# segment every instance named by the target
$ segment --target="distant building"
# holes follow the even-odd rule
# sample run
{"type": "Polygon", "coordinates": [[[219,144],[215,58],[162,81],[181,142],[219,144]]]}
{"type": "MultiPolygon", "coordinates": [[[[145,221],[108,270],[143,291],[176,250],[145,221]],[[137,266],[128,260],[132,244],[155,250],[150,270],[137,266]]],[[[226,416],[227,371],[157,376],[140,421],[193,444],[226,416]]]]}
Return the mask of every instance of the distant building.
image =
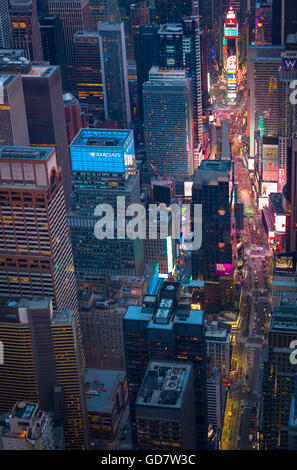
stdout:
{"type": "Polygon", "coordinates": [[[194,170],[193,151],[193,136],[192,129],[193,125],[190,80],[186,78],[186,72],[182,70],[162,70],[153,66],[149,73],[149,81],[144,83],[143,88],[144,120],[146,149],[148,162],[154,165],[154,166],[161,176],[193,175],[194,170]]]}
{"type": "Polygon", "coordinates": [[[77,31],[73,36],[75,69],[76,91],[76,95],[81,104],[86,107],[90,125],[93,127],[96,120],[102,120],[104,117],[104,100],[103,93],[102,74],[100,58],[99,41],[98,32],[77,31]]]}
{"type": "Polygon", "coordinates": [[[109,237],[99,240],[94,233],[95,226],[101,217],[94,214],[97,205],[109,203],[112,207],[117,218],[117,196],[125,197],[125,209],[130,204],[140,202],[139,176],[136,172],[134,141],[132,131],[127,130],[93,129],[82,129],[71,144],[70,148],[72,167],[72,177],[74,189],[72,196],[72,208],[68,215],[68,219],[70,227],[76,274],[79,280],[84,278],[86,274],[90,275],[95,273],[138,275],[142,273],[144,260],[143,255],[143,240],[138,238],[134,240],[127,237],[125,232],[120,234],[121,227],[114,223],[114,238],[109,237]]]}
{"type": "Polygon", "coordinates": [[[90,15],[92,31],[97,31],[99,22],[104,22],[111,21],[113,22],[120,21],[120,17],[119,0],[89,0],[90,15]]]}
{"type": "Polygon", "coordinates": [[[129,89],[128,84],[127,61],[124,28],[124,23],[107,22],[105,23],[99,23],[98,27],[102,77],[104,98],[104,104],[105,120],[117,121],[121,129],[129,128],[131,117],[129,89]]]}
{"type": "Polygon", "coordinates": [[[136,447],[140,435],[137,431],[137,414],[135,406],[147,366],[150,360],[158,361],[175,362],[179,361],[183,363],[188,362],[192,364],[194,373],[195,428],[196,436],[195,449],[205,449],[207,445],[207,410],[205,333],[202,311],[191,310],[191,304],[178,301],[179,284],[172,282],[164,282],[159,295],[148,295],[144,297],[142,306],[129,306],[124,319],[124,331],[125,355],[129,396],[133,443],[136,447]]]}
{"type": "Polygon", "coordinates": [[[138,448],[141,450],[174,450],[178,449],[187,450],[194,450],[196,443],[195,432],[194,390],[193,383],[193,369],[191,365],[183,362],[159,361],[149,363],[138,394],[135,404],[136,421],[138,437],[138,448]]]}
{"type": "Polygon", "coordinates": [[[63,423],[66,449],[85,449],[88,445],[87,420],[83,376],[85,365],[77,312],[71,311],[54,311],[51,298],[45,297],[23,298],[2,296],[0,304],[0,339],[5,345],[5,364],[1,365],[0,400],[0,412],[6,412],[13,407],[16,401],[39,402],[40,408],[46,412],[55,412],[55,417],[63,423]]]}
{"type": "Polygon", "coordinates": [[[206,324],[205,339],[206,337],[206,349],[207,357],[211,359],[212,365],[219,370],[222,380],[227,382],[229,381],[231,360],[231,349],[230,334],[226,328],[221,328],[217,322],[214,321],[210,324],[206,324]]]}
{"type": "Polygon", "coordinates": [[[41,35],[36,4],[36,0],[9,0],[10,8],[11,34],[12,34],[11,41],[11,46],[16,49],[23,49],[26,51],[26,55],[29,60],[38,61],[43,61],[43,53],[41,35]]]}
{"type": "Polygon", "coordinates": [[[86,121],[86,117],[84,113],[81,108],[79,101],[70,93],[64,93],[63,96],[66,124],[67,130],[68,144],[70,144],[81,129],[85,127],[86,121]]]}

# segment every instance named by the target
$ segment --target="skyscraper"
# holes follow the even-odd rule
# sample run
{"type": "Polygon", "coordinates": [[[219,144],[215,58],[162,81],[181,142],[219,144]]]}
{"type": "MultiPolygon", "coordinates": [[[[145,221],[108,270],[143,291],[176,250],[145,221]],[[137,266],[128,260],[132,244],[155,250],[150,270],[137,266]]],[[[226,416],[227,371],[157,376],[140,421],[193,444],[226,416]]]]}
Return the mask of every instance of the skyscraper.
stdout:
{"type": "Polygon", "coordinates": [[[279,70],[281,63],[281,52],[285,49],[280,46],[249,46],[247,52],[247,86],[249,91],[248,96],[248,129],[250,140],[250,149],[249,147],[250,158],[253,160],[255,156],[255,131],[259,130],[259,122],[262,120],[264,128],[264,135],[277,137],[278,133],[278,80],[279,70]]]}
{"type": "Polygon", "coordinates": [[[269,330],[268,349],[267,357],[264,363],[262,425],[262,429],[264,437],[264,449],[278,449],[281,443],[282,428],[288,425],[290,411],[291,399],[295,386],[295,382],[296,366],[290,362],[290,345],[291,341],[296,340],[297,324],[296,318],[297,302],[297,294],[283,292],[281,295],[278,309],[272,313],[269,330]]]}
{"type": "Polygon", "coordinates": [[[193,370],[191,364],[181,362],[161,361],[149,363],[135,404],[138,438],[138,448],[141,450],[174,450],[178,449],[187,450],[193,450],[196,444],[195,425],[195,414],[193,384],[193,370]]]}
{"type": "Polygon", "coordinates": [[[70,240],[67,223],[66,212],[61,170],[57,164],[56,154],[54,148],[40,147],[0,147],[1,188],[0,193],[0,205],[2,217],[0,235],[0,295],[20,296],[24,297],[37,296],[48,296],[53,298],[56,310],[77,310],[76,288],[70,240]]]}
{"type": "Polygon", "coordinates": [[[290,96],[292,92],[290,86],[293,81],[297,79],[297,41],[295,44],[296,50],[288,50],[282,53],[282,66],[279,73],[278,92],[278,133],[279,153],[278,157],[279,169],[279,175],[278,179],[279,183],[278,188],[280,192],[286,183],[288,175],[288,148],[289,138],[291,137],[293,124],[297,119],[297,105],[291,103],[290,96]]]}
{"type": "Polygon", "coordinates": [[[118,0],[89,0],[90,15],[92,31],[98,31],[98,23],[102,21],[103,22],[109,22],[107,21],[115,22],[120,21],[120,15],[119,4],[118,0]]]}
{"type": "Polygon", "coordinates": [[[202,241],[202,245],[200,249],[192,252],[192,274],[194,279],[200,278],[207,280],[215,279],[220,275],[232,277],[232,256],[231,233],[231,222],[229,184],[230,161],[220,160],[204,160],[201,163],[195,175],[192,191],[192,200],[193,204],[202,204],[202,218],[203,222],[202,241]]]}
{"type": "Polygon", "coordinates": [[[66,205],[68,209],[70,202],[70,196],[72,191],[71,172],[64,107],[60,70],[58,66],[32,66],[29,61],[19,60],[23,55],[23,50],[2,50],[0,56],[0,71],[4,74],[12,74],[21,73],[25,102],[30,145],[55,146],[57,154],[56,155],[58,167],[61,167],[63,172],[63,181],[66,205]]]}
{"type": "Polygon", "coordinates": [[[65,440],[67,449],[85,449],[88,444],[86,405],[84,391],[84,354],[82,348],[80,329],[76,312],[70,311],[54,311],[51,298],[37,297],[28,299],[13,297],[2,297],[0,305],[0,339],[5,345],[5,363],[1,368],[0,397],[0,406],[1,412],[8,412],[16,401],[38,401],[41,408],[45,411],[54,411],[56,418],[61,420],[63,424],[65,440]]]}
{"type": "Polygon", "coordinates": [[[144,25],[140,26],[134,38],[135,45],[134,45],[137,70],[138,99],[138,113],[140,118],[143,119],[143,83],[149,79],[149,71],[153,65],[158,65],[158,30],[158,26],[154,25],[144,25]]]}
{"type": "Polygon", "coordinates": [[[202,121],[202,102],[201,79],[200,35],[199,22],[199,17],[185,17],[181,23],[175,24],[166,24],[162,26],[158,33],[159,43],[159,66],[163,69],[186,69],[187,77],[191,79],[191,87],[193,110],[194,132],[194,140],[195,144],[202,143],[203,132],[202,121]]]}
{"type": "Polygon", "coordinates": [[[94,125],[96,120],[100,121],[104,119],[104,103],[101,66],[98,32],[88,32],[78,31],[73,35],[74,50],[76,90],[76,95],[81,104],[85,106],[87,110],[90,125],[94,125]]]}
{"type": "Polygon", "coordinates": [[[0,145],[29,145],[29,139],[26,114],[22,80],[20,75],[0,75],[0,81],[2,93],[2,98],[0,101],[0,145]]]}
{"type": "Polygon", "coordinates": [[[190,81],[186,77],[186,72],[182,70],[162,70],[153,66],[149,74],[149,81],[143,84],[143,92],[145,136],[148,163],[152,163],[161,176],[192,175],[194,170],[193,155],[193,135],[192,106],[190,81]]]}
{"type": "Polygon", "coordinates": [[[72,209],[68,215],[77,278],[82,281],[90,276],[95,276],[99,273],[137,275],[142,273],[143,267],[143,240],[127,238],[125,233],[120,233],[121,227],[114,224],[114,236],[101,239],[96,238],[94,233],[95,225],[101,218],[94,213],[97,205],[109,203],[115,212],[116,219],[119,214],[116,197],[121,196],[125,198],[125,207],[133,203],[140,203],[139,176],[136,172],[133,132],[128,130],[93,129],[82,129],[70,146],[74,190],[72,196],[72,209]]]}
{"type": "MultiPolygon", "coordinates": [[[[196,438],[195,449],[205,449],[207,445],[207,408],[206,385],[206,360],[204,324],[202,311],[192,311],[189,305],[178,303],[179,283],[165,282],[162,287],[159,301],[158,296],[148,295],[144,297],[142,306],[129,306],[124,319],[124,335],[126,364],[133,440],[134,447],[137,447],[137,411],[134,407],[137,403],[137,398],[149,361],[169,361],[185,363],[191,363],[193,368],[195,413],[195,422],[196,438]]],[[[157,412],[154,418],[158,419],[157,412]]]]}
{"type": "Polygon", "coordinates": [[[42,44],[36,4],[36,0],[9,0],[10,4],[10,15],[12,30],[12,35],[11,44],[14,49],[25,49],[28,59],[37,61],[38,60],[43,60],[42,44]]]}
{"type": "Polygon", "coordinates": [[[49,13],[58,16],[61,22],[63,45],[63,53],[65,57],[66,73],[67,82],[63,84],[64,90],[68,88],[71,92],[75,92],[75,64],[74,59],[73,36],[77,30],[90,30],[90,21],[89,0],[48,0],[49,13]]]}
{"type": "Polygon", "coordinates": [[[183,17],[192,15],[192,1],[184,0],[155,0],[156,18],[156,24],[162,24],[172,22],[177,22],[181,21],[183,17]]]}
{"type": "Polygon", "coordinates": [[[44,60],[49,62],[52,65],[59,65],[60,67],[62,79],[62,83],[65,83],[66,79],[65,60],[63,53],[63,44],[61,24],[59,17],[52,15],[46,14],[39,17],[40,30],[42,43],[43,53],[44,60]]]}
{"type": "Polygon", "coordinates": [[[129,127],[131,119],[130,100],[129,96],[128,79],[126,51],[124,29],[124,23],[111,23],[105,23],[99,23],[98,27],[102,77],[103,84],[104,102],[105,120],[117,121],[120,128],[124,129],[129,127]]]}
{"type": "Polygon", "coordinates": [[[10,47],[11,35],[11,26],[10,22],[9,9],[7,0],[0,0],[0,48],[6,48],[10,47]]]}

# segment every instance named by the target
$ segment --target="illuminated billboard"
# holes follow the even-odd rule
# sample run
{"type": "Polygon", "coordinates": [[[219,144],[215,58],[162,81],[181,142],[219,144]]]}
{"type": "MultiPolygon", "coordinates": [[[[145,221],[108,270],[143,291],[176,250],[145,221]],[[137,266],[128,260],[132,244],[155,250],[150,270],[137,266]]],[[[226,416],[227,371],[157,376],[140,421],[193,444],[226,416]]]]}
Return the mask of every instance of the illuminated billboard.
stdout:
{"type": "Polygon", "coordinates": [[[187,197],[191,197],[192,195],[192,190],[193,182],[184,182],[184,196],[187,197]]]}
{"type": "Polygon", "coordinates": [[[233,9],[229,9],[231,10],[228,10],[226,20],[226,24],[228,25],[235,26],[236,24],[236,17],[235,13],[233,9]]]}
{"type": "Polygon", "coordinates": [[[276,232],[285,233],[286,231],[286,216],[284,215],[275,215],[275,228],[276,232]]]}
{"type": "Polygon", "coordinates": [[[238,28],[236,27],[229,27],[225,25],[225,30],[224,34],[226,38],[237,38],[238,36],[238,28]]]}
{"type": "Polygon", "coordinates": [[[268,198],[259,197],[258,202],[258,206],[259,210],[262,210],[263,208],[268,206],[268,200],[269,202],[268,198]]]}
{"type": "Polygon", "coordinates": [[[233,273],[233,271],[232,264],[222,264],[216,263],[215,266],[215,274],[218,276],[224,276],[231,277],[233,273]]]}
{"type": "Polygon", "coordinates": [[[276,193],[277,191],[278,186],[277,182],[262,182],[262,196],[265,197],[270,197],[268,196],[272,193],[276,193]]]}

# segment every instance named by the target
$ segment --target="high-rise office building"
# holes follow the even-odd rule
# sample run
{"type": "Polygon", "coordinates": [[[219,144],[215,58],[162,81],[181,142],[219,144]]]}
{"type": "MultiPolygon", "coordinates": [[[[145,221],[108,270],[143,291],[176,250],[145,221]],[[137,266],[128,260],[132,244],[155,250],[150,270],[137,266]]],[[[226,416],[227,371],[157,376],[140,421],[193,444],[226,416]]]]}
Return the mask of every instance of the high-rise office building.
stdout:
{"type": "Polygon", "coordinates": [[[0,0],[0,48],[6,48],[10,47],[11,43],[11,28],[9,12],[9,8],[7,0],[0,0]]]}
{"type": "Polygon", "coordinates": [[[297,324],[296,316],[297,306],[297,293],[291,293],[283,292],[280,297],[278,309],[272,313],[269,330],[268,347],[267,356],[264,362],[263,397],[262,412],[262,426],[264,449],[276,449],[285,444],[281,437],[283,427],[287,426],[289,420],[291,400],[295,387],[296,366],[292,364],[289,357],[291,352],[290,345],[291,341],[296,340],[297,324]]]}
{"type": "Polygon", "coordinates": [[[37,61],[39,60],[43,60],[43,54],[41,37],[37,11],[36,0],[9,0],[10,8],[10,15],[12,35],[11,42],[12,47],[16,49],[25,49],[28,59],[37,61]]]}
{"type": "Polygon", "coordinates": [[[58,166],[54,148],[40,147],[0,147],[0,156],[1,188],[0,195],[1,199],[0,204],[2,217],[0,235],[1,239],[0,250],[0,295],[6,295],[27,297],[32,296],[48,296],[54,299],[55,307],[60,310],[67,309],[75,310],[77,306],[76,289],[71,248],[67,220],[61,170],[58,166]]]}
{"type": "Polygon", "coordinates": [[[213,366],[214,367],[219,370],[222,381],[228,382],[229,380],[231,364],[231,342],[230,335],[229,331],[225,328],[219,326],[217,322],[214,321],[210,324],[206,324],[205,339],[206,337],[206,349],[207,357],[210,358],[213,366]]]}
{"type": "Polygon", "coordinates": [[[93,125],[96,120],[100,121],[104,119],[104,103],[102,77],[99,46],[99,38],[97,32],[88,32],[78,31],[73,35],[74,50],[76,90],[76,95],[81,104],[87,109],[89,124],[93,125]]]}
{"type": "Polygon", "coordinates": [[[90,29],[90,21],[89,0],[48,0],[49,13],[59,17],[61,23],[63,46],[63,54],[65,58],[66,78],[66,83],[63,83],[64,90],[65,89],[75,93],[75,67],[74,56],[73,35],[79,30],[86,31],[90,29]]]}
{"type": "Polygon", "coordinates": [[[297,34],[297,13],[296,4],[295,0],[272,0],[272,36],[273,44],[278,45],[284,45],[288,34],[297,34]]]}
{"type": "Polygon", "coordinates": [[[186,70],[187,77],[191,79],[191,88],[193,111],[193,123],[194,129],[193,136],[195,145],[202,142],[203,137],[202,114],[201,68],[200,35],[199,17],[185,17],[181,23],[177,24],[166,24],[162,26],[158,33],[159,43],[159,66],[163,69],[182,69],[186,70]]]}
{"type": "Polygon", "coordinates": [[[105,22],[110,21],[115,22],[120,21],[120,17],[119,2],[118,0],[89,0],[89,4],[91,24],[92,31],[97,31],[99,22],[105,22]]]}
{"type": "Polygon", "coordinates": [[[192,106],[190,81],[186,77],[186,72],[182,70],[162,70],[153,66],[149,74],[149,81],[143,84],[143,93],[145,136],[147,157],[149,163],[152,163],[161,176],[193,175],[194,170],[193,155],[193,133],[192,106]]]}
{"type": "Polygon", "coordinates": [[[193,14],[199,14],[192,11],[193,6],[192,5],[193,1],[183,0],[155,0],[155,9],[156,23],[160,25],[161,24],[172,22],[177,22],[181,21],[183,17],[189,16],[193,14]]]}
{"type": "Polygon", "coordinates": [[[203,222],[202,241],[202,247],[198,250],[192,252],[192,274],[194,279],[201,278],[205,280],[212,280],[222,276],[232,277],[232,256],[231,233],[231,221],[230,202],[229,183],[230,161],[222,160],[204,160],[201,163],[195,175],[192,191],[192,200],[193,204],[202,204],[202,218],[203,222]]]}
{"type": "Polygon", "coordinates": [[[56,416],[63,424],[66,449],[84,449],[88,445],[86,405],[84,391],[84,371],[85,367],[80,330],[77,313],[65,310],[61,311],[53,310],[52,301],[49,297],[21,298],[1,297],[0,312],[0,339],[5,345],[5,363],[1,368],[0,399],[0,406],[1,412],[8,412],[16,401],[38,401],[40,408],[46,411],[54,411],[56,416]]]}
{"type": "Polygon", "coordinates": [[[117,198],[120,196],[125,198],[125,207],[133,203],[140,203],[139,176],[136,171],[133,131],[125,130],[108,130],[107,129],[82,129],[70,146],[74,190],[72,197],[72,209],[68,215],[74,256],[75,267],[78,279],[83,280],[85,276],[98,273],[138,275],[142,273],[143,267],[143,240],[138,238],[134,240],[127,238],[125,233],[120,233],[123,228],[114,223],[114,238],[109,237],[102,239],[96,238],[94,233],[95,225],[101,218],[93,214],[98,204],[111,204],[117,218],[120,214],[117,204],[117,198]]]}
{"type": "MultiPolygon", "coordinates": [[[[165,282],[162,287],[159,301],[158,296],[148,295],[144,297],[142,306],[129,306],[124,319],[124,335],[126,364],[133,440],[134,447],[137,447],[137,412],[135,408],[137,398],[149,361],[169,361],[187,363],[191,363],[193,367],[194,385],[195,419],[196,440],[194,449],[205,449],[207,445],[207,428],[206,365],[205,338],[203,316],[203,311],[192,311],[190,304],[178,303],[178,297],[179,283],[165,282]]],[[[155,417],[158,419],[158,412],[155,417]]]]}
{"type": "Polygon", "coordinates": [[[141,119],[143,119],[143,84],[149,79],[149,71],[153,65],[158,65],[158,26],[154,25],[144,25],[140,26],[134,37],[134,46],[137,69],[138,100],[138,114],[141,119]]]}
{"type": "Polygon", "coordinates": [[[72,191],[71,172],[64,107],[60,70],[58,66],[32,66],[31,62],[19,60],[23,55],[23,50],[2,50],[0,54],[0,72],[4,74],[12,74],[21,73],[24,93],[29,139],[31,145],[52,146],[56,147],[56,155],[58,167],[62,167],[64,189],[66,205],[68,209],[70,202],[70,196],[72,191]],[[6,58],[10,59],[8,63],[6,58]]]}
{"type": "Polygon", "coordinates": [[[291,103],[290,96],[293,89],[289,87],[293,81],[297,79],[297,42],[296,40],[295,50],[289,49],[282,54],[282,66],[279,73],[278,90],[278,133],[279,153],[278,158],[279,168],[278,183],[279,181],[278,190],[282,190],[287,181],[288,176],[288,148],[289,138],[291,137],[293,125],[297,118],[297,105],[291,103]]]}
{"type": "Polygon", "coordinates": [[[29,145],[29,139],[26,114],[22,80],[20,75],[0,75],[1,92],[0,105],[0,145],[29,145]]]}
{"type": "Polygon", "coordinates": [[[195,427],[195,413],[193,379],[193,369],[191,364],[180,362],[162,361],[152,362],[149,363],[138,394],[135,404],[136,418],[138,438],[138,449],[143,450],[174,450],[178,449],[187,450],[193,450],[196,444],[195,427]]]}
{"type": "Polygon", "coordinates": [[[62,79],[62,83],[65,83],[66,79],[65,60],[63,53],[63,42],[61,24],[59,17],[54,15],[46,14],[39,17],[39,21],[42,44],[44,61],[48,62],[52,65],[59,65],[60,67],[62,79]]]}
{"type": "Polygon", "coordinates": [[[129,127],[131,119],[130,101],[129,94],[127,66],[126,50],[124,30],[124,23],[99,23],[98,27],[102,77],[103,84],[104,102],[105,120],[110,120],[118,122],[120,128],[124,129],[129,127]]]}
{"type": "Polygon", "coordinates": [[[255,132],[262,127],[265,135],[277,137],[278,133],[278,77],[281,64],[281,52],[285,49],[280,46],[249,46],[247,50],[247,74],[248,100],[248,129],[250,140],[250,146],[249,151],[251,160],[254,160],[255,154],[255,132]]]}

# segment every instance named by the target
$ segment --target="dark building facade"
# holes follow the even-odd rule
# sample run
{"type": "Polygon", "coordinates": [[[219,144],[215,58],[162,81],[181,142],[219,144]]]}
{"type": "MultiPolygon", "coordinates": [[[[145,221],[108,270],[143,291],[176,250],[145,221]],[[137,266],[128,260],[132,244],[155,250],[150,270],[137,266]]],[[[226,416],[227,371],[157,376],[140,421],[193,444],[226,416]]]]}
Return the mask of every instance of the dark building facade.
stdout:
{"type": "Polygon", "coordinates": [[[206,366],[205,339],[203,316],[203,311],[191,311],[189,306],[177,303],[177,295],[180,284],[165,282],[160,293],[159,297],[150,295],[144,297],[142,306],[133,306],[129,307],[124,319],[124,334],[125,352],[132,432],[134,447],[138,447],[137,432],[137,420],[135,406],[137,398],[146,369],[150,360],[157,361],[173,361],[191,363],[193,368],[196,440],[195,449],[205,449],[207,445],[207,427],[206,366]]]}

